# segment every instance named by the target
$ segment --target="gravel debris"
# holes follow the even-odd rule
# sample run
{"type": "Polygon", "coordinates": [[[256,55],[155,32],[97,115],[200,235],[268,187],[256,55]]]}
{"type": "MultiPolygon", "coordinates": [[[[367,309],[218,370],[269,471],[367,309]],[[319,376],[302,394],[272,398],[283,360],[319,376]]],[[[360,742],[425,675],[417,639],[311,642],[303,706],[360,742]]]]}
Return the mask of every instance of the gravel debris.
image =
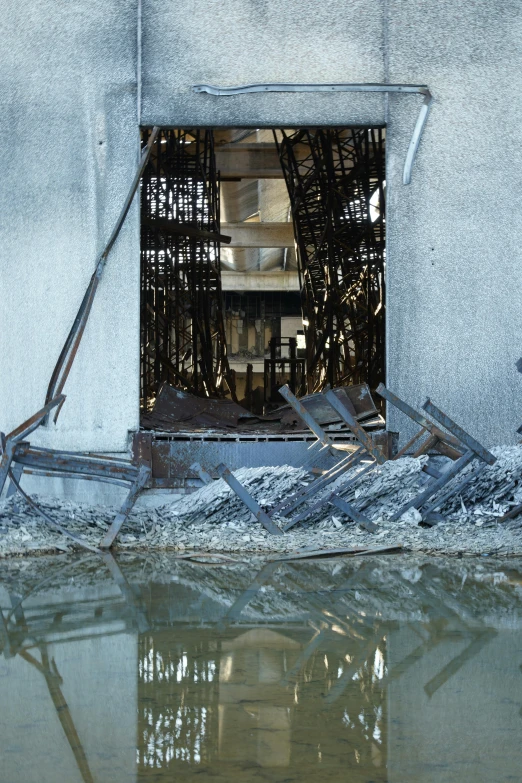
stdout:
{"type": "MultiPolygon", "coordinates": [[[[192,494],[170,500],[154,508],[135,506],[114,547],[120,550],[192,550],[248,554],[283,553],[308,548],[364,547],[401,545],[413,551],[438,554],[491,554],[522,555],[522,515],[499,524],[498,519],[514,506],[522,503],[522,445],[491,449],[498,461],[491,466],[474,461],[461,473],[469,480],[460,492],[442,503],[437,510],[443,517],[434,527],[424,527],[420,512],[410,508],[398,521],[391,521],[393,514],[420,491],[429,479],[422,469],[429,457],[405,457],[362,473],[361,464],[346,473],[313,497],[310,505],[314,505],[334,491],[361,510],[379,527],[373,535],[361,529],[338,509],[324,502],[305,520],[281,537],[268,534],[223,480],[215,481],[192,494]]],[[[0,501],[0,557],[75,551],[76,544],[49,526],[22,499],[15,497],[0,501]]],[[[233,474],[266,511],[315,479],[303,469],[281,466],[238,470],[233,474]]],[[[55,520],[96,547],[111,523],[117,509],[104,506],[94,506],[46,497],[35,497],[41,508],[55,520]]],[[[445,463],[445,458],[436,458],[439,470],[445,463]]],[[[286,521],[274,514],[274,521],[281,525],[286,521]]]]}

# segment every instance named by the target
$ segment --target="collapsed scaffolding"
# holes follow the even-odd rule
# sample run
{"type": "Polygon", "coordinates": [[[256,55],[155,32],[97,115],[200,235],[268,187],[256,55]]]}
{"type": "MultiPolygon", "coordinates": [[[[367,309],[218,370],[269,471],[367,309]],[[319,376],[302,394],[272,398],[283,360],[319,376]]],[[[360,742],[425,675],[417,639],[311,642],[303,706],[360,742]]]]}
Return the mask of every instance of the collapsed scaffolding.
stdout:
{"type": "MultiPolygon", "coordinates": [[[[212,130],[161,129],[158,134],[142,179],[141,204],[141,410],[150,410],[162,384],[166,382],[198,395],[211,397],[222,396],[224,379],[235,398],[226,353],[226,339],[223,318],[219,252],[220,242],[230,240],[220,235],[219,192],[219,175],[216,168],[212,130]]],[[[142,134],[145,142],[150,138],[150,131],[146,130],[142,134]]]]}
{"type": "Polygon", "coordinates": [[[384,333],[385,305],[385,132],[383,128],[360,128],[334,129],[300,129],[291,133],[282,131],[282,140],[278,142],[280,158],[290,198],[297,250],[306,347],[307,386],[310,393],[320,391],[328,384],[332,387],[366,382],[374,390],[384,379],[385,356],[384,333]]]}

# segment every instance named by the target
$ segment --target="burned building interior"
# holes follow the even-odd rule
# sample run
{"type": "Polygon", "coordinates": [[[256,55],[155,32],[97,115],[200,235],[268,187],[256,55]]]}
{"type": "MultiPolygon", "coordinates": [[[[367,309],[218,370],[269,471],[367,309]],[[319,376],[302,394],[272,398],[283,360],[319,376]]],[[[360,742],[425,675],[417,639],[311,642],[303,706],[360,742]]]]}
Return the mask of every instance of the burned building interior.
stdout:
{"type": "MultiPolygon", "coordinates": [[[[164,383],[199,397],[228,398],[254,414],[263,414],[284,403],[277,389],[286,383],[299,397],[332,387],[365,384],[374,390],[385,376],[385,129],[381,127],[324,128],[232,128],[162,129],[156,139],[141,184],[141,394],[142,426],[154,429],[153,407],[164,383]]],[[[142,130],[142,141],[147,142],[150,130],[142,130]]]]}

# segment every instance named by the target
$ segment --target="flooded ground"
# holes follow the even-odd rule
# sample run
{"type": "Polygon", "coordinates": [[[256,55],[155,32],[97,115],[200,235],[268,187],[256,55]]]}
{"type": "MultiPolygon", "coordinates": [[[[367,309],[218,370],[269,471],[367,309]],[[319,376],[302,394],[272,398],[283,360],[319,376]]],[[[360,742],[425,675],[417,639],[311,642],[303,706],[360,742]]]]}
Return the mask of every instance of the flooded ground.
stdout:
{"type": "Polygon", "coordinates": [[[62,559],[4,560],[0,565],[0,783],[133,783],[139,781],[240,781],[377,783],[521,781],[522,771],[522,562],[487,558],[442,560],[404,555],[268,564],[257,561],[219,566],[185,562],[168,555],[62,559]]]}

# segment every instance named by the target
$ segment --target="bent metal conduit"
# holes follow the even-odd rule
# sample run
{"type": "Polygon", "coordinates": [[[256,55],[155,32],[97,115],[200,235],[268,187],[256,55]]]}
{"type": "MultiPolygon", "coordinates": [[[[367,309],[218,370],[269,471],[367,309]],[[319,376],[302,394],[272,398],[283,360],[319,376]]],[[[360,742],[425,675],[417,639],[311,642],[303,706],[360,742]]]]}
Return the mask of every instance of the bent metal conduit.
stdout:
{"type": "Polygon", "coordinates": [[[430,109],[434,99],[427,85],[368,83],[341,83],[319,84],[275,83],[262,83],[235,87],[220,87],[202,84],[193,86],[193,91],[197,93],[206,93],[217,96],[230,96],[247,93],[268,92],[370,92],[402,94],[420,94],[425,97],[419,113],[408,149],[403,172],[403,184],[411,184],[411,172],[423,130],[427,120],[430,109]]]}
{"type": "MultiPolygon", "coordinates": [[[[48,388],[46,398],[46,404],[61,394],[64,387],[82,338],[92,306],[97,289],[108,257],[117,239],[138,188],[143,173],[148,163],[154,143],[159,133],[159,127],[155,126],[141,155],[140,162],[122,209],[107,243],[99,258],[77,314],[54,369],[48,388]]],[[[54,422],[56,422],[64,400],[62,400],[55,413],[54,422]]],[[[45,423],[49,422],[47,416],[45,423]]]]}

